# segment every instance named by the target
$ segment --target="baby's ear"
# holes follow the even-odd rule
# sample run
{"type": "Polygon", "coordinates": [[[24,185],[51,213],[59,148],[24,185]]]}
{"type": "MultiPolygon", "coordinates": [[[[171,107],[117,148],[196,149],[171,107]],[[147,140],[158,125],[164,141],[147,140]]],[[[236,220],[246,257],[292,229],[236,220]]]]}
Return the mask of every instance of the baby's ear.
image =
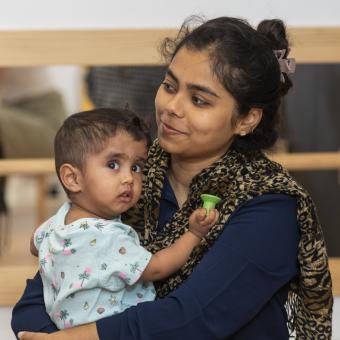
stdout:
{"type": "Polygon", "coordinates": [[[82,174],[80,170],[76,167],[75,167],[68,163],[63,163],[65,164],[62,164],[59,170],[59,175],[62,182],[65,187],[68,191],[73,193],[77,193],[82,191],[82,174]]]}

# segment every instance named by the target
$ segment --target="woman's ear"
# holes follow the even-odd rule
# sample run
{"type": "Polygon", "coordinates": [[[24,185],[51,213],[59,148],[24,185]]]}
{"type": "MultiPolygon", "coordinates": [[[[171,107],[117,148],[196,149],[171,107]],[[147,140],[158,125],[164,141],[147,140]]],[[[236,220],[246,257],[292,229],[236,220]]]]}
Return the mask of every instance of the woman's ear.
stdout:
{"type": "Polygon", "coordinates": [[[238,120],[236,127],[235,133],[241,136],[244,136],[253,132],[260,122],[262,118],[263,110],[259,108],[251,108],[247,116],[243,117],[242,118],[238,120]]]}
{"type": "Polygon", "coordinates": [[[81,171],[77,168],[68,163],[63,163],[65,164],[62,164],[59,170],[60,179],[67,190],[73,193],[77,193],[82,191],[82,175],[81,171]]]}

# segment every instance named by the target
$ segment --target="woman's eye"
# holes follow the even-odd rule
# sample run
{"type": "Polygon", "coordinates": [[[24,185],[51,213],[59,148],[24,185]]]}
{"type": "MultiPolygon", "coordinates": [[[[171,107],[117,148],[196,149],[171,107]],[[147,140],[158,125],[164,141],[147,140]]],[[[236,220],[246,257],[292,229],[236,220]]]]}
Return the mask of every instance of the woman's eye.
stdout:
{"type": "Polygon", "coordinates": [[[167,92],[172,93],[176,90],[175,89],[172,85],[165,81],[162,83],[162,85],[167,92]]]}
{"type": "Polygon", "coordinates": [[[199,106],[203,106],[208,104],[207,102],[203,100],[196,96],[193,96],[192,99],[193,104],[199,106]]]}
{"type": "Polygon", "coordinates": [[[111,169],[116,170],[120,167],[118,162],[114,161],[112,161],[108,163],[108,167],[111,169]]]}
{"type": "Polygon", "coordinates": [[[142,172],[142,167],[140,165],[136,164],[134,165],[133,165],[131,169],[132,169],[133,172],[137,172],[138,173],[142,172]]]}

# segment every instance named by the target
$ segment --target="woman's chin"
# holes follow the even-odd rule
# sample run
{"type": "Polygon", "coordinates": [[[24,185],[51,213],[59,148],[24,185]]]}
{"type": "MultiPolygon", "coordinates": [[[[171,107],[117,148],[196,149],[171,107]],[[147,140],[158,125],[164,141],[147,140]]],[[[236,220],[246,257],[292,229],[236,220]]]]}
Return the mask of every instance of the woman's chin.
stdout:
{"type": "Polygon", "coordinates": [[[161,135],[158,135],[158,138],[159,144],[163,150],[164,150],[169,153],[174,154],[175,154],[179,153],[182,148],[180,144],[172,140],[161,135]]]}

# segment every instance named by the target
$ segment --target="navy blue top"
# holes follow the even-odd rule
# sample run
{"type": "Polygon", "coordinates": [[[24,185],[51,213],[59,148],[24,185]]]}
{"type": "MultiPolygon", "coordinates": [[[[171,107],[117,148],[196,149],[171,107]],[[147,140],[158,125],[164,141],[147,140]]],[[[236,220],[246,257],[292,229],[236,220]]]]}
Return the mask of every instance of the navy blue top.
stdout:
{"type": "MultiPolygon", "coordinates": [[[[288,291],[288,282],[298,274],[297,256],[299,237],[299,232],[296,219],[296,201],[294,197],[278,194],[268,194],[253,199],[242,205],[232,214],[220,236],[187,280],[176,290],[164,298],[151,302],[141,303],[119,314],[97,321],[98,334],[102,340],[156,339],[169,340],[188,339],[203,340],[222,339],[245,340],[287,340],[289,337],[286,323],[287,317],[284,306],[288,291]]],[[[22,330],[53,332],[56,328],[45,311],[41,278],[38,273],[32,280],[27,280],[27,287],[22,297],[13,310],[12,327],[15,333],[22,330]]],[[[176,211],[178,206],[175,196],[168,182],[166,180],[160,204],[160,213],[158,226],[160,230],[176,211]]]]}

